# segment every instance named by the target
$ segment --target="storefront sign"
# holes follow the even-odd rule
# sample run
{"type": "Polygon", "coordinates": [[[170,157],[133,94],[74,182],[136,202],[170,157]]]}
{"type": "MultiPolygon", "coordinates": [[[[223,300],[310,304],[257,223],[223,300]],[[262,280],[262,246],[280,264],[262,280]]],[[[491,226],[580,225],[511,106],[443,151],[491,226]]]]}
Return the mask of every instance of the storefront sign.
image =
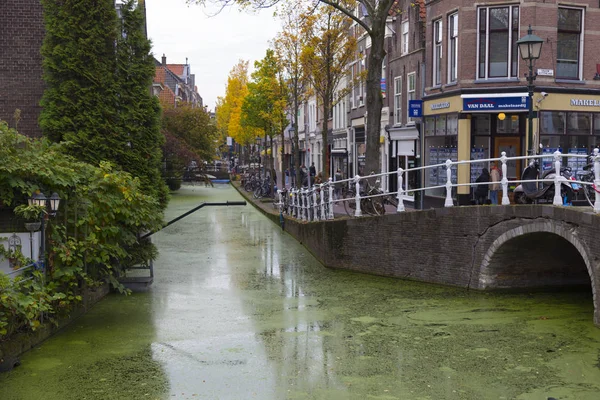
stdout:
{"type": "Polygon", "coordinates": [[[409,100],[409,117],[413,118],[418,117],[422,117],[423,101],[421,100],[409,100]]]}
{"type": "Polygon", "coordinates": [[[435,103],[431,104],[431,110],[436,110],[441,109],[450,108],[450,103],[448,102],[442,102],[440,103],[435,103]]]}
{"type": "Polygon", "coordinates": [[[573,106],[583,106],[600,107],[600,100],[594,99],[595,100],[581,99],[571,99],[570,101],[570,105],[573,106]]]}
{"type": "Polygon", "coordinates": [[[529,105],[529,100],[528,96],[520,96],[516,97],[489,97],[467,98],[463,98],[463,111],[495,111],[499,110],[503,111],[512,110],[527,110],[529,105]]]}

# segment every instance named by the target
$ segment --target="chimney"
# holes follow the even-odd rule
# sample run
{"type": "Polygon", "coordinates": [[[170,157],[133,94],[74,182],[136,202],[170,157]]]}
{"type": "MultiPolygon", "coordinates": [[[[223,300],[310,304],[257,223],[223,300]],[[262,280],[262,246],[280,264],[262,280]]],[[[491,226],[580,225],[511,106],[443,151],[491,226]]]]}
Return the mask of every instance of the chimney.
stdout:
{"type": "Polygon", "coordinates": [[[162,65],[165,66],[166,66],[167,62],[167,60],[165,54],[163,54],[162,57],[162,65]]]}

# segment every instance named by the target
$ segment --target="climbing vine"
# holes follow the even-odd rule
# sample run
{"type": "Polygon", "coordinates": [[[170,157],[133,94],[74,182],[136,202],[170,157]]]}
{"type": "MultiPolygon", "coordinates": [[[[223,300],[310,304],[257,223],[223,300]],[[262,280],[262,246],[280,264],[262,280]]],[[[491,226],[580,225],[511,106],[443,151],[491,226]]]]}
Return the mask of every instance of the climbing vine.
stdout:
{"type": "MultiPolygon", "coordinates": [[[[111,163],[101,162],[97,167],[76,160],[63,152],[63,147],[43,139],[32,139],[21,135],[0,120],[0,206],[14,208],[22,218],[40,216],[40,210],[25,205],[27,197],[39,190],[45,193],[57,192],[63,200],[56,216],[52,217],[46,215],[47,259],[45,274],[33,267],[12,280],[0,272],[0,339],[22,329],[37,329],[41,315],[51,322],[55,321],[57,316],[70,311],[74,304],[80,301],[83,288],[108,282],[115,282],[120,269],[140,259],[148,259],[156,256],[156,250],[149,242],[142,245],[138,239],[141,232],[158,229],[162,223],[162,214],[157,212],[157,198],[141,193],[139,180],[128,173],[115,169],[111,163]]],[[[7,251],[1,244],[2,254],[7,251]]]]}

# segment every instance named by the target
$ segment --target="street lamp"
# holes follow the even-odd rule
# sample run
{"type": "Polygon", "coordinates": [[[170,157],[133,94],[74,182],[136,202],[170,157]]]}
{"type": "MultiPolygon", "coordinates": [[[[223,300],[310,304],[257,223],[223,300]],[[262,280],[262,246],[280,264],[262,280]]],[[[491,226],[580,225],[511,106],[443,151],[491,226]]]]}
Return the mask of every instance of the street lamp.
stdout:
{"type": "MultiPolygon", "coordinates": [[[[60,204],[61,198],[55,191],[48,199],[43,193],[39,192],[33,194],[28,200],[28,205],[34,205],[46,208],[50,205],[50,215],[55,216],[60,204]]],[[[41,258],[40,263],[42,271],[45,269],[45,222],[46,218],[43,212],[40,216],[41,220],[41,235],[40,239],[41,243],[41,249],[39,258],[41,258]]]]}
{"type": "Polygon", "coordinates": [[[532,34],[531,24],[529,25],[528,34],[516,42],[519,48],[522,60],[528,61],[528,66],[529,72],[524,76],[527,78],[529,99],[528,120],[528,144],[530,149],[529,151],[532,156],[534,154],[533,145],[533,128],[532,124],[533,118],[533,91],[534,87],[533,83],[538,74],[533,72],[533,61],[539,59],[543,42],[543,39],[537,36],[532,34]]]}

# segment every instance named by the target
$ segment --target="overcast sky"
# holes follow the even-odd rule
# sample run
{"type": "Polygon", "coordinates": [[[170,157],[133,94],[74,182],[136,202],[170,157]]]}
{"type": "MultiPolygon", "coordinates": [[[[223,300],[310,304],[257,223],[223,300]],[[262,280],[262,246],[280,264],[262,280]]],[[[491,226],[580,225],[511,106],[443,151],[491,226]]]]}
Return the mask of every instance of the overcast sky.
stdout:
{"type": "Polygon", "coordinates": [[[263,58],[269,43],[280,29],[280,20],[273,17],[273,10],[263,10],[257,15],[239,12],[237,8],[227,8],[215,17],[209,17],[209,11],[200,6],[186,4],[185,0],[146,0],[148,34],[153,44],[153,52],[158,61],[165,54],[167,58],[167,63],[184,64],[187,56],[191,69],[191,73],[195,74],[196,84],[205,104],[210,110],[214,110],[217,96],[224,96],[228,74],[239,59],[249,60],[251,68],[255,61],[263,58]]]}

